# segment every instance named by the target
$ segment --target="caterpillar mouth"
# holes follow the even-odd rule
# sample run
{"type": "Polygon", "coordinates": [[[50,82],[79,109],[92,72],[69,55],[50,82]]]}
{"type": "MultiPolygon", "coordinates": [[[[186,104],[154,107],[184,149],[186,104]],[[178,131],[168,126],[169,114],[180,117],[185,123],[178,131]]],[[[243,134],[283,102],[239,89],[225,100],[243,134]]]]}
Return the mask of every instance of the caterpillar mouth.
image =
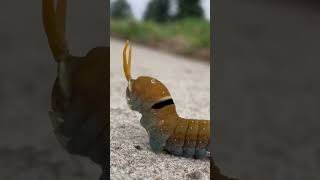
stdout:
{"type": "Polygon", "coordinates": [[[172,98],[170,97],[172,96],[168,96],[168,97],[163,98],[158,102],[154,104],[151,108],[154,109],[160,109],[166,106],[174,104],[174,102],[172,98]]]}

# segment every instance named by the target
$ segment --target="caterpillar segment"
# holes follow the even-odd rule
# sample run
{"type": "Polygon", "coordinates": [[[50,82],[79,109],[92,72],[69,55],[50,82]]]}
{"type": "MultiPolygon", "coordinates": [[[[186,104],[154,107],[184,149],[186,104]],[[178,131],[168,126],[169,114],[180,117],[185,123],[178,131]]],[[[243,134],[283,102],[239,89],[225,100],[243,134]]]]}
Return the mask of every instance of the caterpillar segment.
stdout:
{"type": "Polygon", "coordinates": [[[210,137],[210,126],[207,125],[211,124],[206,120],[200,120],[184,119],[178,117],[179,122],[176,127],[173,133],[167,141],[165,148],[167,150],[173,154],[180,156],[189,157],[201,158],[206,157],[208,149],[210,137]]]}
{"type": "Polygon", "coordinates": [[[132,79],[131,72],[131,48],[129,48],[129,56],[127,60],[127,51],[129,44],[127,40],[123,52],[123,66],[124,72],[128,85],[126,92],[126,97],[128,105],[132,110],[140,112],[142,116],[140,123],[146,130],[149,136],[149,141],[152,151],[159,153],[165,151],[174,155],[187,157],[202,158],[206,157],[208,155],[210,140],[210,120],[200,120],[186,119],[182,118],[177,114],[175,105],[170,93],[163,83],[154,78],[146,76],[141,76],[136,79],[132,79]]]}
{"type": "Polygon", "coordinates": [[[53,0],[42,0],[42,12],[44,29],[47,36],[49,46],[57,65],[57,77],[52,88],[51,107],[49,114],[54,130],[56,137],[62,146],[70,153],[88,157],[103,167],[105,166],[107,157],[107,150],[105,149],[107,142],[107,135],[106,128],[108,124],[109,111],[107,109],[107,105],[109,101],[109,90],[108,86],[109,82],[108,74],[109,64],[109,47],[97,47],[90,50],[85,56],[81,57],[74,56],[69,52],[65,35],[67,4],[67,0],[57,0],[56,5],[53,0]]]}

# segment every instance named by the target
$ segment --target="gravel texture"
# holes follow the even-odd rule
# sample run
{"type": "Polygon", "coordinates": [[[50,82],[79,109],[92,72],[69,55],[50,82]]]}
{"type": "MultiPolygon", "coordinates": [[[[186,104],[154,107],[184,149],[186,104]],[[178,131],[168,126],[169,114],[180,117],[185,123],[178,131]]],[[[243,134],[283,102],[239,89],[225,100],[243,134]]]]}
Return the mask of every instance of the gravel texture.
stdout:
{"type": "MultiPolygon", "coordinates": [[[[151,151],[148,141],[148,137],[145,129],[141,126],[139,121],[141,116],[139,113],[131,111],[128,107],[125,98],[125,90],[127,85],[122,68],[122,50],[125,42],[111,39],[111,101],[110,108],[111,148],[110,152],[111,158],[111,179],[209,179],[210,173],[210,163],[208,158],[201,160],[197,160],[172,156],[168,154],[156,154],[151,151]]],[[[154,77],[158,79],[164,83],[170,91],[176,104],[178,113],[183,117],[190,118],[209,119],[210,113],[210,82],[210,64],[167,54],[159,50],[146,48],[132,43],[132,74],[134,79],[141,75],[146,75],[154,77]]]]}

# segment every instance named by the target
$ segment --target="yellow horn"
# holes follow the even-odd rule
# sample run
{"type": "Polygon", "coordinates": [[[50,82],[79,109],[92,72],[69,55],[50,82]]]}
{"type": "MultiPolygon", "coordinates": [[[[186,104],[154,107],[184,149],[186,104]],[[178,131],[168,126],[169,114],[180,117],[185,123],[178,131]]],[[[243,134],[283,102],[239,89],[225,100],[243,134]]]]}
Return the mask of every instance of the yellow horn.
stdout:
{"type": "Polygon", "coordinates": [[[61,61],[61,56],[65,56],[68,52],[68,48],[65,39],[65,20],[67,4],[64,0],[60,0],[58,1],[57,10],[55,10],[56,8],[55,7],[54,0],[42,0],[42,4],[43,8],[42,12],[44,28],[47,35],[48,40],[50,48],[57,62],[61,61]]]}
{"type": "Polygon", "coordinates": [[[130,45],[129,50],[129,55],[128,64],[128,68],[130,79],[132,78],[131,75],[131,59],[132,49],[130,45]]]}
{"type": "Polygon", "coordinates": [[[123,67],[125,75],[125,76],[128,82],[131,78],[131,74],[130,70],[131,66],[131,53],[130,51],[132,50],[129,50],[129,64],[128,66],[127,60],[126,53],[129,42],[128,39],[125,44],[125,46],[123,50],[123,67]]]}

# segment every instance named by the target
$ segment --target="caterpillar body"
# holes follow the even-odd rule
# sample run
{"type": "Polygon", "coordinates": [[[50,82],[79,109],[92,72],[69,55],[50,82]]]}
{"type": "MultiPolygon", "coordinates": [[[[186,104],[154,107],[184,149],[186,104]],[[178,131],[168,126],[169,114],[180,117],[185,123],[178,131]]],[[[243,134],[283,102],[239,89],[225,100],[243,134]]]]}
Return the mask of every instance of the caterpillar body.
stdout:
{"type": "Polygon", "coordinates": [[[177,114],[175,105],[170,93],[163,83],[154,78],[146,76],[141,76],[136,79],[132,79],[131,74],[131,46],[129,49],[129,57],[127,62],[127,54],[128,42],[127,40],[123,52],[123,65],[125,76],[128,82],[128,86],[126,90],[126,98],[128,105],[132,110],[137,111],[143,115],[140,121],[141,125],[145,128],[149,136],[149,141],[152,151],[157,153],[165,151],[174,155],[187,157],[202,158],[206,157],[208,154],[210,143],[210,120],[199,120],[182,118],[177,114]]]}

